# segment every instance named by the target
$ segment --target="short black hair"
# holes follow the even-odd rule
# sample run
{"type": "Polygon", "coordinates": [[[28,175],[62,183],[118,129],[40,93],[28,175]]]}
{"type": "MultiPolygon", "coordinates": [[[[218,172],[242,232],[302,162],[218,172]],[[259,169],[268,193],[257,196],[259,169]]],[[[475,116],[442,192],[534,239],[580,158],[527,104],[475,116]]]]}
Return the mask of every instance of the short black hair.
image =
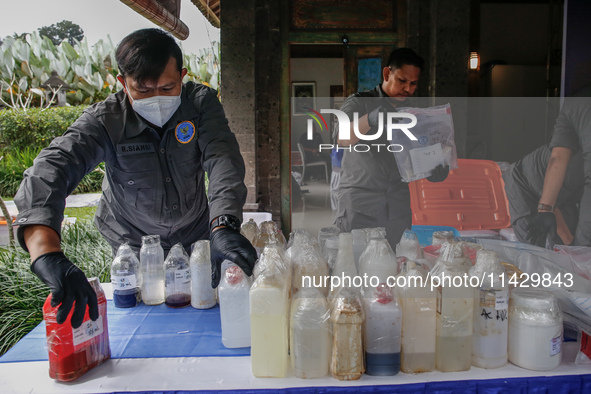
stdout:
{"type": "Polygon", "coordinates": [[[392,51],[389,57],[388,61],[387,66],[393,69],[398,69],[406,65],[411,65],[416,67],[423,71],[424,63],[425,63],[424,59],[417,54],[410,48],[399,48],[392,51]]]}
{"type": "Polygon", "coordinates": [[[115,57],[118,65],[120,74],[125,77],[128,76],[139,82],[150,81],[156,81],[164,71],[171,57],[176,59],[177,68],[180,73],[183,65],[182,51],[171,35],[160,29],[154,28],[136,30],[124,38],[120,43],[117,48],[115,57]]]}

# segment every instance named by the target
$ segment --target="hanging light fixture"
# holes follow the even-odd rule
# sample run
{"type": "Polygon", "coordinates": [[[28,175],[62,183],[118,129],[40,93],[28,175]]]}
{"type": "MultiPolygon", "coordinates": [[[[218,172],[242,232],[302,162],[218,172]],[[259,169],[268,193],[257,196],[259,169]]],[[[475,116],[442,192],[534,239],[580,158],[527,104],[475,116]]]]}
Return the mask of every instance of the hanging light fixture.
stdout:
{"type": "Polygon", "coordinates": [[[477,70],[479,66],[479,56],[477,52],[472,52],[470,53],[469,62],[469,68],[472,70],[477,70]]]}

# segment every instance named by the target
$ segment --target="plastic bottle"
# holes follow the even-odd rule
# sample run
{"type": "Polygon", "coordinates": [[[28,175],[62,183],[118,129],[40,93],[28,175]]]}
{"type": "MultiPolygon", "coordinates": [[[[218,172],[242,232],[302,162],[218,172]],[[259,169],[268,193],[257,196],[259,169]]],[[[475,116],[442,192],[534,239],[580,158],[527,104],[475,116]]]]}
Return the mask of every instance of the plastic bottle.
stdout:
{"type": "Polygon", "coordinates": [[[354,258],[354,237],[352,233],[339,233],[339,248],[335,265],[332,275],[340,278],[339,286],[334,286],[330,293],[330,299],[334,298],[338,292],[340,288],[347,287],[353,287],[353,281],[357,274],[358,273],[354,258]]]}
{"type": "Polygon", "coordinates": [[[396,246],[396,256],[403,256],[410,260],[416,260],[422,258],[422,252],[420,244],[418,240],[416,233],[408,229],[404,231],[399,243],[396,246]]]}
{"type": "Polygon", "coordinates": [[[212,272],[211,268],[210,245],[209,240],[201,240],[196,242],[192,246],[192,251],[190,259],[191,277],[191,306],[197,309],[209,309],[216,305],[216,298],[215,291],[211,286],[211,278],[212,272]]]}
{"type": "Polygon", "coordinates": [[[338,237],[341,231],[339,227],[334,226],[330,226],[332,227],[327,227],[321,228],[318,234],[318,242],[321,253],[326,256],[325,244],[327,239],[334,237],[338,237]]]}
{"type": "Polygon", "coordinates": [[[432,276],[438,276],[441,280],[441,285],[437,287],[436,342],[436,368],[443,372],[453,372],[469,370],[471,366],[472,352],[473,308],[473,289],[464,283],[463,278],[471,264],[466,257],[453,257],[462,255],[460,243],[443,243],[441,253],[437,263],[432,272],[432,276]]]}
{"type": "Polygon", "coordinates": [[[369,375],[376,375],[380,376],[393,375],[397,374],[400,370],[402,312],[394,296],[393,289],[387,287],[385,283],[381,283],[377,288],[373,289],[373,294],[368,298],[364,298],[365,304],[365,350],[366,372],[369,375]]]}
{"type": "Polygon", "coordinates": [[[507,351],[508,343],[508,288],[502,285],[508,282],[500,280],[505,273],[498,256],[495,252],[487,250],[479,250],[477,254],[476,263],[469,272],[469,276],[483,279],[483,286],[475,289],[474,301],[472,365],[482,368],[498,368],[503,366],[507,363],[508,355],[507,351]]]}
{"type": "Polygon", "coordinates": [[[330,313],[327,302],[324,296],[318,289],[311,287],[304,287],[295,294],[291,304],[290,337],[291,343],[290,350],[295,376],[299,378],[319,378],[328,374],[331,354],[331,342],[332,338],[330,326],[330,313]]]}
{"type": "Polygon", "coordinates": [[[243,236],[248,239],[251,244],[252,244],[259,233],[259,229],[255,221],[251,218],[250,218],[248,222],[242,224],[241,229],[240,231],[243,236]]]}
{"type": "Polygon", "coordinates": [[[520,367],[537,371],[547,371],[557,367],[561,364],[562,353],[563,319],[556,297],[551,293],[545,290],[535,289],[517,288],[512,291],[509,309],[509,361],[520,367]]]}
{"type": "Polygon", "coordinates": [[[380,283],[387,283],[390,276],[393,280],[397,273],[397,263],[396,256],[388,242],[385,238],[374,238],[369,241],[368,245],[360,257],[359,262],[359,275],[368,278],[366,281],[368,286],[364,282],[364,291],[366,295],[371,294],[369,287],[375,288],[380,283]]]}
{"type": "Polygon", "coordinates": [[[328,287],[330,283],[328,279],[328,264],[320,252],[317,245],[305,243],[296,243],[291,247],[292,283],[292,295],[305,285],[316,287],[325,295],[328,293],[328,287]],[[306,281],[311,282],[306,284],[306,281]]]}
{"type": "Polygon", "coordinates": [[[362,336],[362,327],[364,319],[364,313],[360,303],[356,292],[349,288],[342,288],[339,292],[338,296],[335,300],[334,307],[331,314],[331,321],[333,325],[333,339],[331,363],[331,375],[338,380],[355,380],[359,379],[365,370],[364,363],[364,356],[362,336]]]}
{"type": "Polygon", "coordinates": [[[181,308],[190,305],[191,301],[191,271],[189,263],[189,258],[182,245],[178,243],[171,248],[171,249],[164,263],[166,280],[165,283],[165,303],[168,307],[175,308],[181,308]]]}
{"type": "Polygon", "coordinates": [[[160,239],[159,235],[142,236],[142,246],[140,252],[140,268],[142,280],[141,287],[141,294],[143,302],[147,305],[156,305],[164,303],[165,293],[164,253],[160,243],[160,239]]]}
{"type": "Polygon", "coordinates": [[[386,231],[384,227],[376,227],[372,228],[365,228],[364,230],[366,234],[366,239],[368,243],[371,239],[379,239],[386,238],[386,231]]]}
{"type": "Polygon", "coordinates": [[[359,267],[359,259],[362,253],[367,246],[367,235],[365,229],[353,229],[351,232],[352,238],[351,242],[352,246],[353,254],[356,271],[358,271],[359,267]]]}
{"type": "Polygon", "coordinates": [[[406,278],[397,289],[403,317],[402,322],[402,329],[401,370],[405,373],[415,373],[432,372],[435,368],[436,332],[436,299],[435,292],[431,289],[431,285],[427,280],[427,272],[421,265],[409,259],[405,264],[405,270],[400,275],[406,278]]]}
{"type": "Polygon", "coordinates": [[[261,223],[259,232],[252,243],[260,257],[260,254],[268,243],[277,243],[285,246],[286,243],[285,238],[278,228],[274,221],[266,221],[261,223]]]}
{"type": "Polygon", "coordinates": [[[222,263],[223,274],[218,289],[218,295],[220,306],[221,330],[222,342],[225,347],[230,348],[234,348],[249,347],[251,343],[250,326],[250,315],[249,292],[251,285],[251,279],[245,275],[241,269],[236,265],[227,260],[222,263]]]}
{"type": "Polygon", "coordinates": [[[273,267],[263,271],[253,284],[250,291],[251,359],[252,372],[255,377],[284,377],[288,367],[288,301],[286,284],[278,269],[273,267]]]}
{"type": "Polygon", "coordinates": [[[99,317],[96,321],[90,320],[87,306],[82,324],[79,328],[73,329],[71,325],[71,318],[74,310],[73,306],[64,324],[57,324],[56,316],[59,306],[51,307],[51,293],[47,298],[43,307],[44,318],[46,325],[47,342],[49,359],[49,376],[53,379],[65,382],[71,381],[110,358],[110,353],[105,295],[100,285],[98,278],[89,278],[88,281],[97,294],[99,317]]]}
{"type": "Polygon", "coordinates": [[[326,239],[324,246],[324,256],[327,261],[328,266],[329,270],[329,275],[332,275],[336,261],[338,253],[338,249],[339,243],[338,236],[337,236],[326,239]]]}
{"type": "Polygon", "coordinates": [[[111,267],[111,280],[113,291],[113,300],[116,307],[120,308],[135,307],[141,302],[140,287],[141,280],[140,276],[139,261],[133,251],[127,243],[123,243],[118,249],[116,257],[113,261],[111,267]]]}

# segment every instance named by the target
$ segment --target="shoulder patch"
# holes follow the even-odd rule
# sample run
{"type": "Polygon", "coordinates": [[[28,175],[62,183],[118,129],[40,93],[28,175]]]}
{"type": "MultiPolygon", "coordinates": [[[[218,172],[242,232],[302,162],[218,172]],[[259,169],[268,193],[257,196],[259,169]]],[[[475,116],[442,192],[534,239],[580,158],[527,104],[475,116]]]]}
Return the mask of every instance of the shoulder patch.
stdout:
{"type": "Polygon", "coordinates": [[[195,134],[195,128],[194,124],[190,121],[183,121],[176,126],[175,132],[175,136],[178,142],[182,144],[186,144],[190,142],[193,138],[195,134]]]}

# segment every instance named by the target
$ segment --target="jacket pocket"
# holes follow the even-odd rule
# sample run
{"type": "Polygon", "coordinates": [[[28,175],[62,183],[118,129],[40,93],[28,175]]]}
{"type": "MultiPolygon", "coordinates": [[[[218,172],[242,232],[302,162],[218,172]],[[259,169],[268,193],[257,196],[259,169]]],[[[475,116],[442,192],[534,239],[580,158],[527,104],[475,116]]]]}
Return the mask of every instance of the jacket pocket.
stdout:
{"type": "Polygon", "coordinates": [[[123,198],[127,206],[129,206],[141,211],[151,211],[155,208],[156,190],[156,171],[126,172],[122,171],[116,168],[112,168],[113,174],[114,190],[118,191],[113,193],[115,198],[123,198]]]}

